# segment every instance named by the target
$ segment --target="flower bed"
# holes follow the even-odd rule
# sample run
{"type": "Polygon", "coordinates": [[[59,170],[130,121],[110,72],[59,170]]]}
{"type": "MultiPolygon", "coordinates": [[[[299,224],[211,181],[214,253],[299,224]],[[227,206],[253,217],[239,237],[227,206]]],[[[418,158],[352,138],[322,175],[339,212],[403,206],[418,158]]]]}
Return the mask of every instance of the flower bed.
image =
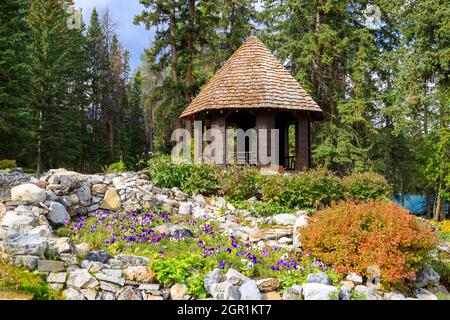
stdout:
{"type": "Polygon", "coordinates": [[[305,282],[307,275],[311,273],[325,272],[337,283],[340,277],[330,268],[320,261],[308,256],[294,255],[278,246],[271,247],[252,244],[239,239],[233,234],[225,235],[218,224],[188,216],[172,215],[160,211],[142,210],[135,212],[128,212],[123,214],[100,210],[92,213],[87,217],[79,217],[76,222],[69,226],[71,239],[76,243],[87,242],[95,249],[104,249],[113,255],[121,253],[144,256],[152,258],[151,268],[157,275],[157,279],[164,283],[173,282],[185,282],[188,286],[190,293],[198,297],[205,297],[203,282],[204,275],[216,268],[226,270],[230,268],[237,269],[245,275],[254,278],[276,278],[282,281],[284,288],[305,282]]]}

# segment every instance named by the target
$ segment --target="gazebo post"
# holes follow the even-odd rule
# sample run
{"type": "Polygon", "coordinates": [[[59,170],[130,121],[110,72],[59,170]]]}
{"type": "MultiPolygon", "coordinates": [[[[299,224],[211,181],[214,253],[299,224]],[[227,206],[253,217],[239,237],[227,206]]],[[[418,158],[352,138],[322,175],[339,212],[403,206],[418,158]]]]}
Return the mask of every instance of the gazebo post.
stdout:
{"type": "Polygon", "coordinates": [[[267,167],[275,164],[271,163],[267,164],[262,162],[261,155],[266,155],[266,157],[272,157],[272,144],[277,148],[277,141],[271,141],[271,130],[275,129],[275,112],[266,112],[258,112],[256,115],[256,121],[257,143],[257,165],[263,167],[267,167]],[[265,138],[261,130],[267,130],[265,138]]]}
{"type": "Polygon", "coordinates": [[[211,135],[212,155],[213,161],[217,164],[226,164],[225,158],[226,156],[226,117],[221,114],[216,116],[211,119],[211,131],[212,137],[211,135]]]}
{"type": "Polygon", "coordinates": [[[309,136],[309,120],[305,114],[299,114],[299,115],[296,121],[295,128],[295,171],[301,171],[305,167],[309,168],[310,166],[309,143],[310,145],[309,136]]]}

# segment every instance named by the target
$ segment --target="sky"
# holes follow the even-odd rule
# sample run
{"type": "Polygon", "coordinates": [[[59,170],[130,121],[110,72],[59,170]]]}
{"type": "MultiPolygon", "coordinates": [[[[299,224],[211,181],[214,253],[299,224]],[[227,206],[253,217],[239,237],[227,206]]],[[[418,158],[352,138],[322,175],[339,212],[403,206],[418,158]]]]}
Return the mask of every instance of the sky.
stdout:
{"type": "Polygon", "coordinates": [[[113,21],[116,25],[115,30],[123,47],[131,53],[130,65],[133,70],[140,65],[140,58],[144,51],[149,46],[154,35],[154,33],[148,30],[142,25],[135,26],[133,23],[134,16],[142,12],[144,8],[139,2],[139,0],[75,0],[75,3],[78,8],[82,9],[83,21],[88,26],[93,8],[95,7],[100,15],[104,12],[105,8],[109,7],[113,21]]]}

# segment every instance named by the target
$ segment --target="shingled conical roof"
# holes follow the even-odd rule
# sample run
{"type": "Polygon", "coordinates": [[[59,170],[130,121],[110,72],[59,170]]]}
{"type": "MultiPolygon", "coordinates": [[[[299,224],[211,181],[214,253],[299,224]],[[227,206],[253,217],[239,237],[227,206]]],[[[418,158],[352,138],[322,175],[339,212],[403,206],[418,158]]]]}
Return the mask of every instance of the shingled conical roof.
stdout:
{"type": "Polygon", "coordinates": [[[322,111],[318,105],[289,73],[262,42],[256,36],[251,36],[231,57],[182,113],[181,117],[187,117],[197,113],[209,110],[266,108],[290,110],[303,110],[310,111],[313,119],[319,120],[323,118],[322,111]]]}

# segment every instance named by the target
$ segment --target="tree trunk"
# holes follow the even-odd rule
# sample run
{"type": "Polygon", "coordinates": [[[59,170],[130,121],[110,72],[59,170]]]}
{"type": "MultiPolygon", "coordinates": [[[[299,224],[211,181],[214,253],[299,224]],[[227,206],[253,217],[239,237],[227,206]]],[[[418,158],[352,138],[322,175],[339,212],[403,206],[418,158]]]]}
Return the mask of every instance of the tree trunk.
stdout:
{"type": "Polygon", "coordinates": [[[431,198],[431,191],[428,187],[426,193],[426,217],[429,219],[433,218],[432,217],[431,198]]]}
{"type": "Polygon", "coordinates": [[[42,173],[43,171],[43,163],[42,144],[42,133],[43,123],[42,125],[43,119],[43,115],[42,111],[39,111],[39,131],[37,147],[37,171],[38,173],[42,173]]]}
{"type": "Polygon", "coordinates": [[[186,84],[186,88],[185,95],[186,103],[190,102],[192,98],[192,83],[193,79],[192,72],[193,66],[194,48],[193,35],[195,31],[194,29],[195,9],[195,0],[189,0],[189,26],[187,42],[188,49],[189,55],[189,61],[186,70],[186,78],[185,76],[186,84]]]}

